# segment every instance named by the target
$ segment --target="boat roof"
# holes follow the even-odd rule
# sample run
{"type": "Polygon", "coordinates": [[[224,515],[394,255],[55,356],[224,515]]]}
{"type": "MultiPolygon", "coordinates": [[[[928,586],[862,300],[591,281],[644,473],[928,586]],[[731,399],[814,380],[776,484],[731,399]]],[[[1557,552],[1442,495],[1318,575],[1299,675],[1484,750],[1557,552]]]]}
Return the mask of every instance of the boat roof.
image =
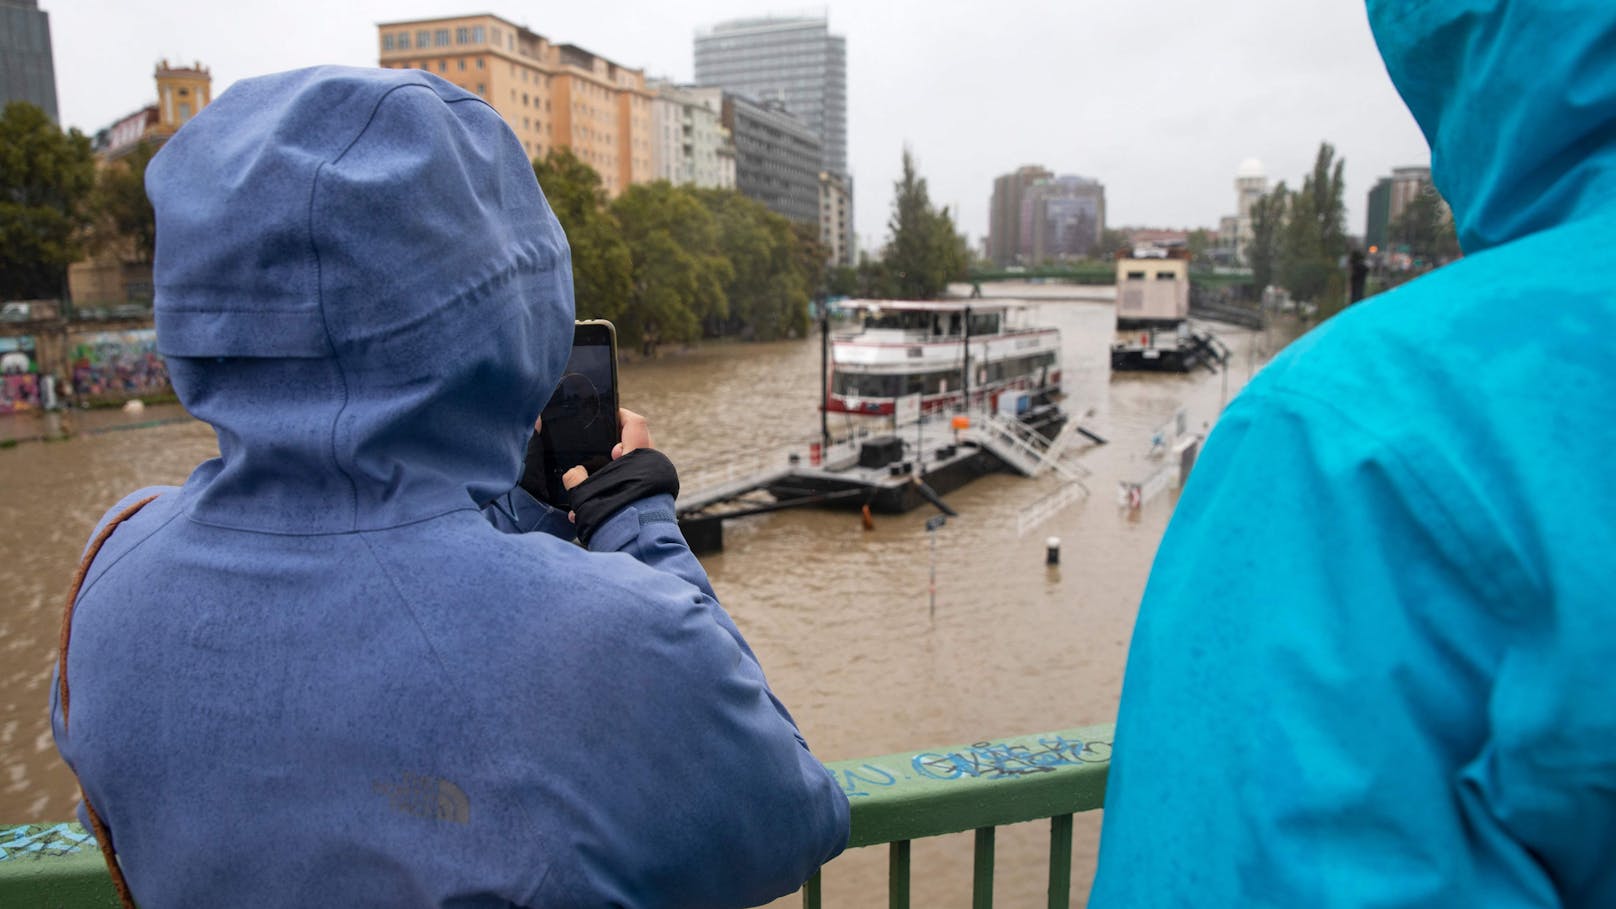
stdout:
{"type": "Polygon", "coordinates": [[[962,313],[968,310],[976,313],[997,312],[1024,307],[1024,303],[978,299],[946,301],[925,301],[870,299],[845,299],[831,304],[838,307],[866,311],[926,311],[948,313],[962,313]]]}

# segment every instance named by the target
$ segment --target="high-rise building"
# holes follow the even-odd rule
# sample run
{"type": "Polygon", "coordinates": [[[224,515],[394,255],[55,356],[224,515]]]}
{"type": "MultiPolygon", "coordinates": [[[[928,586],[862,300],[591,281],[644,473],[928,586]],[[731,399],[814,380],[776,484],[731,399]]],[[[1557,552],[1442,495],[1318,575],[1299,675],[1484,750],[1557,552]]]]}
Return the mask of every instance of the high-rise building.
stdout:
{"type": "Polygon", "coordinates": [[[698,84],[717,87],[762,102],[778,101],[820,138],[823,159],[816,169],[848,174],[846,38],[830,33],[826,18],[768,18],[725,21],[695,37],[695,77],[698,84]]]}
{"type": "Polygon", "coordinates": [[[1035,264],[1054,261],[1088,258],[1096,253],[1100,234],[1105,228],[1105,208],[1104,187],[1097,180],[1069,175],[1038,180],[1024,190],[1021,206],[1019,261],[1035,264]]]}
{"type": "Polygon", "coordinates": [[[58,120],[58,105],[48,13],[37,8],[37,0],[0,0],[0,106],[13,101],[23,101],[41,108],[52,121],[58,120]]]}
{"type": "MultiPolygon", "coordinates": [[[[1394,168],[1390,176],[1380,178],[1369,193],[1365,235],[1365,246],[1384,248],[1387,244],[1391,225],[1396,223],[1413,200],[1422,194],[1436,192],[1428,166],[1415,165],[1394,168]]],[[[1440,206],[1448,218],[1452,218],[1445,199],[1440,206]]]]}
{"type": "Polygon", "coordinates": [[[648,83],[653,93],[651,119],[654,179],[666,180],[677,185],[688,184],[703,188],[733,189],[735,185],[735,150],[728,131],[722,124],[722,99],[720,90],[697,90],[659,81],[648,83]]]}
{"type": "Polygon", "coordinates": [[[530,156],[541,157],[552,148],[567,148],[599,173],[608,195],[615,196],[630,184],[654,180],[651,96],[642,70],[628,68],[571,44],[560,44],[494,15],[479,15],[391,22],[378,25],[379,64],[386,68],[413,68],[432,72],[487,100],[516,134],[530,156]]]}
{"type": "Polygon", "coordinates": [[[820,162],[822,152],[817,134],[808,126],[787,112],[779,103],[759,104],[745,97],[724,92],[722,96],[723,123],[733,137],[736,153],[736,188],[742,194],[795,221],[816,225],[820,223],[820,162]]]}
{"type": "Polygon", "coordinates": [[[990,222],[988,236],[988,256],[996,265],[1005,266],[1017,264],[1022,246],[1021,232],[1022,204],[1026,189],[1040,180],[1053,178],[1052,172],[1038,165],[1025,165],[1014,172],[996,178],[990,205],[990,222]]]}

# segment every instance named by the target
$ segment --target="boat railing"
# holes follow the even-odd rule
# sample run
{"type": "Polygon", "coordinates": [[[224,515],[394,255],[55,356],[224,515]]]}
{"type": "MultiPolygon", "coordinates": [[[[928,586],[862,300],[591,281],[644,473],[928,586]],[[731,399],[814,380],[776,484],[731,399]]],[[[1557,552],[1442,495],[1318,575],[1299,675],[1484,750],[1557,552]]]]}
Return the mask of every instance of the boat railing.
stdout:
{"type": "MultiPolygon", "coordinates": [[[[1048,820],[1049,824],[1048,907],[1070,906],[1073,814],[1102,808],[1114,727],[1103,725],[1005,738],[831,763],[826,766],[851,801],[850,849],[885,845],[888,850],[888,905],[900,909],[911,905],[911,845],[914,840],[971,831],[974,838],[972,909],[992,909],[997,827],[1048,820]]],[[[115,909],[119,904],[98,845],[79,824],[0,825],[0,906],[56,906],[62,909],[115,909]]],[[[836,875],[839,861],[832,861],[801,890],[804,909],[821,909],[823,877],[836,875]]]]}

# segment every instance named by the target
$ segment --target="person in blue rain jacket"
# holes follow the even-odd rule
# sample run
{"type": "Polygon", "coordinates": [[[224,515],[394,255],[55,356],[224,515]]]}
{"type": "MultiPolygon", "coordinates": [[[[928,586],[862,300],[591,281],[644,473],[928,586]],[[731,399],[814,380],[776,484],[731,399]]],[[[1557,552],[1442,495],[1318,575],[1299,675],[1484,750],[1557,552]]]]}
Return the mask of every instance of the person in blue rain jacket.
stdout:
{"type": "Polygon", "coordinates": [[[1137,620],[1123,689],[1092,907],[1616,907],[1616,577],[1616,383],[1616,5],[1606,0],[1370,0],[1367,14],[1391,77],[1430,142],[1434,182],[1451,204],[1465,258],[1345,312],[1294,344],[1251,382],[1216,426],[1161,545],[1137,620]]]}
{"type": "MultiPolygon", "coordinates": [[[[94,561],[77,603],[69,652],[70,724],[52,696],[56,744],[106,824],[140,906],[744,906],[795,890],[847,843],[849,812],[843,791],[810,752],[678,531],[669,481],[614,484],[615,507],[578,528],[588,548],[576,546],[566,514],[516,488],[527,438],[569,355],[574,314],[569,248],[518,141],[485,101],[425,72],[322,67],[241,81],[203,110],[158,153],[146,178],[158,217],[155,271],[157,342],[184,406],[216,430],[221,455],[198,466],[183,485],[133,493],[159,497],[117,529],[94,561]]],[[[642,448],[612,463],[666,466],[663,456],[642,448]]],[[[643,426],[625,426],[625,441],[648,442],[643,426]]]]}

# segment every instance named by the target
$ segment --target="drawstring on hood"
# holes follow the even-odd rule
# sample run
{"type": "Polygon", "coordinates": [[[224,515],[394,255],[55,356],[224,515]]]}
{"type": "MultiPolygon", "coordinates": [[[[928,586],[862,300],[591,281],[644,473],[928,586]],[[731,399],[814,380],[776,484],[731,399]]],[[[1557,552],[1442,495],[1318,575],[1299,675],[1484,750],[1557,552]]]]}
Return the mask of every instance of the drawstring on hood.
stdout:
{"type": "Polygon", "coordinates": [[[1453,208],[1460,242],[1466,253],[1472,254],[1581,217],[1616,198],[1616,5],[1608,0],[1560,0],[1546,6],[1541,0],[1368,0],[1369,20],[1390,76],[1426,136],[1432,152],[1433,181],[1453,208]]]}
{"type": "Polygon", "coordinates": [[[574,315],[569,249],[519,142],[486,102],[426,72],[322,67],[240,81],[200,113],[167,144],[148,169],[147,187],[156,211],[155,312],[159,345],[182,403],[217,431],[222,456],[200,466],[189,481],[192,517],[205,523],[284,533],[329,533],[390,527],[485,503],[514,486],[531,425],[566,364],[574,315]]]}

